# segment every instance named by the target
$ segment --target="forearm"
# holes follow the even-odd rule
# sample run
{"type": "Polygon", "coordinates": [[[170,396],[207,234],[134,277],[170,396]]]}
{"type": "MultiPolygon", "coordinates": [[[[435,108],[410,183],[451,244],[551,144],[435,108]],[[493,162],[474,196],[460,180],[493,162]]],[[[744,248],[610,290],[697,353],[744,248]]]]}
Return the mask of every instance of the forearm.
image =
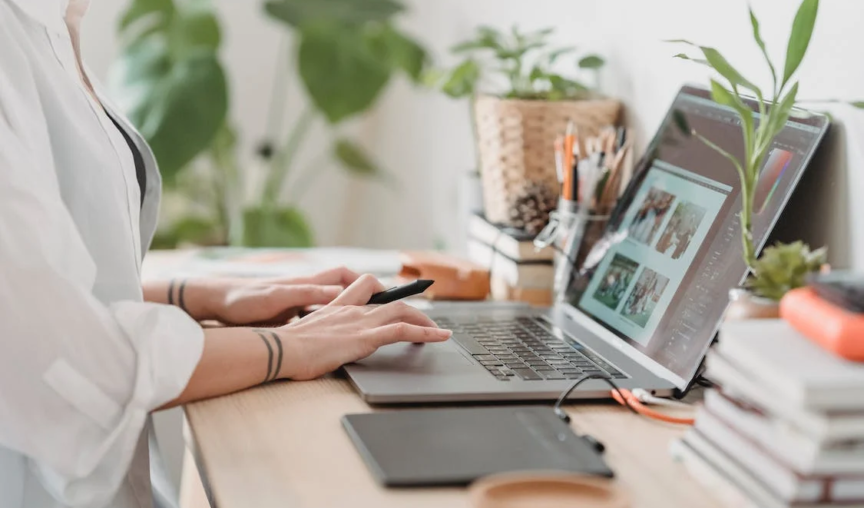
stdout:
{"type": "Polygon", "coordinates": [[[228,394],[239,391],[276,379],[284,378],[289,360],[296,357],[296,352],[287,350],[291,345],[274,331],[245,328],[206,329],[202,356],[188,384],[180,396],[160,409],[164,409],[200,400],[228,394]]]}

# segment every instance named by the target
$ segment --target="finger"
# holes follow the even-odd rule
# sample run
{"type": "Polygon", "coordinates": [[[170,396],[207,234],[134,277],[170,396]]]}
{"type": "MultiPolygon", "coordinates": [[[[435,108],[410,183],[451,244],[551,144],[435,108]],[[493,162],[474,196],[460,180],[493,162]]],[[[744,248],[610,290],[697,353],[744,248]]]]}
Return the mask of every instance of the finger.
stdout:
{"type": "Polygon", "coordinates": [[[344,267],[333,268],[311,276],[282,279],[276,279],[272,283],[283,285],[306,284],[331,285],[339,285],[344,288],[354,283],[360,276],[360,275],[344,267]]]}
{"type": "Polygon", "coordinates": [[[343,292],[342,286],[336,285],[323,285],[301,284],[302,285],[278,286],[274,293],[278,306],[286,309],[290,308],[303,307],[314,305],[325,305],[330,303],[343,292]]]}
{"type": "Polygon", "coordinates": [[[448,330],[427,327],[404,323],[394,323],[371,331],[375,348],[399,342],[425,343],[434,342],[440,342],[448,340],[451,336],[452,332],[448,330]]]}
{"type": "Polygon", "coordinates": [[[373,276],[367,274],[360,277],[337,297],[332,302],[333,305],[346,306],[352,305],[357,306],[366,305],[373,294],[385,290],[384,286],[373,276]]]}
{"type": "Polygon", "coordinates": [[[378,319],[382,325],[403,322],[419,326],[437,328],[435,322],[422,312],[402,301],[397,301],[379,307],[370,312],[371,315],[378,319]]]}

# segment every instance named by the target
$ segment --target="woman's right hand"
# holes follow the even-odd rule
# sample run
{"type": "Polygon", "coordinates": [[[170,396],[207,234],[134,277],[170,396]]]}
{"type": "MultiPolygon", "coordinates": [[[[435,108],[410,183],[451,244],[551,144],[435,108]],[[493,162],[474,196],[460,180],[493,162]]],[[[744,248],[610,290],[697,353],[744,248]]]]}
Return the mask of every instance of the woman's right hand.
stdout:
{"type": "Polygon", "coordinates": [[[401,301],[379,306],[365,305],[373,294],[386,289],[371,275],[364,275],[341,293],[333,302],[300,320],[275,330],[284,344],[285,352],[284,360],[279,377],[297,380],[309,380],[333,371],[346,364],[368,357],[380,347],[398,342],[424,343],[445,341],[451,337],[451,331],[439,329],[432,320],[420,311],[401,301]]]}

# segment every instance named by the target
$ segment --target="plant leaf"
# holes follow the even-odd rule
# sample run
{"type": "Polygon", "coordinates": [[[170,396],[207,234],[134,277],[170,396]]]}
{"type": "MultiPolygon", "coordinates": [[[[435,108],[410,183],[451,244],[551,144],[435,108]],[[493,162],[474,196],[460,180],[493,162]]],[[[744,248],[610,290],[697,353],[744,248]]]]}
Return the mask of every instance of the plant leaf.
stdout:
{"type": "Polygon", "coordinates": [[[564,47],[558,48],[549,52],[546,56],[546,60],[549,65],[553,64],[561,57],[568,54],[574,52],[577,48],[573,46],[564,47]]]}
{"type": "Polygon", "coordinates": [[[770,70],[774,85],[774,94],[779,93],[776,89],[777,85],[777,76],[775,68],[768,54],[764,40],[762,39],[759,22],[752,9],[752,7],[748,7],[753,32],[753,36],[763,55],[770,70]]]}
{"type": "Polygon", "coordinates": [[[382,172],[361,147],[352,141],[342,138],[337,140],[334,146],[334,155],[342,164],[347,169],[353,174],[360,176],[374,176],[382,174],[382,172]]]}
{"type": "Polygon", "coordinates": [[[296,28],[314,25],[321,23],[332,23],[355,26],[371,22],[385,22],[403,10],[403,6],[394,0],[270,0],[265,3],[265,11],[271,16],[296,28]]]}
{"type": "Polygon", "coordinates": [[[333,24],[321,24],[303,29],[298,58],[298,66],[300,77],[315,107],[333,124],[366,110],[374,103],[391,77],[391,69],[386,55],[381,55],[374,42],[361,31],[333,24]]]}
{"type": "Polygon", "coordinates": [[[172,183],[177,172],[210,145],[225,121],[228,105],[227,79],[216,52],[219,42],[219,29],[210,0],[189,0],[176,10],[171,0],[135,0],[121,18],[121,35],[127,43],[112,68],[109,77],[109,85],[118,103],[151,146],[167,183],[172,183]],[[148,25],[147,30],[141,31],[138,25],[143,18],[158,16],[159,22],[148,25]]]}
{"type": "Polygon", "coordinates": [[[781,89],[785,87],[791,77],[798,68],[808,48],[815,24],[819,4],[819,0],[803,0],[796,14],[793,24],[788,43],[783,79],[781,89]]]}
{"type": "Polygon", "coordinates": [[[854,101],[849,103],[852,106],[859,109],[864,109],[864,101],[854,101]]]}
{"type": "Polygon", "coordinates": [[[706,66],[711,67],[707,60],[703,59],[693,58],[688,55],[683,53],[678,53],[680,54],[673,55],[673,58],[677,58],[694,62],[706,66]]]}
{"type": "Polygon", "coordinates": [[[298,209],[290,207],[272,209],[258,208],[251,208],[244,210],[243,215],[244,222],[243,229],[243,245],[247,247],[289,247],[294,248],[311,247],[314,243],[312,231],[303,213],[298,209]]]}
{"type": "Polygon", "coordinates": [[[708,47],[700,47],[706,59],[711,67],[730,82],[734,86],[740,86],[748,89],[754,92],[758,97],[762,96],[761,90],[754,84],[742,76],[716,49],[708,47]]]}
{"type": "Polygon", "coordinates": [[[450,97],[457,98],[468,96],[474,93],[476,85],[480,78],[480,68],[478,62],[468,59],[457,67],[450,73],[449,77],[442,86],[442,91],[450,97]]]}
{"type": "Polygon", "coordinates": [[[476,39],[465,41],[452,47],[451,52],[455,54],[459,54],[471,52],[479,50],[499,50],[503,47],[502,40],[502,33],[491,27],[482,26],[477,29],[476,39]]]}
{"type": "Polygon", "coordinates": [[[385,24],[382,29],[370,35],[371,44],[378,46],[376,50],[385,55],[393,68],[400,69],[406,73],[414,83],[421,82],[428,59],[426,50],[414,40],[395,29],[391,24],[385,24]]]}
{"type": "Polygon", "coordinates": [[[584,69],[599,69],[605,65],[605,60],[601,57],[597,55],[589,55],[580,59],[578,63],[578,67],[584,69]]]}

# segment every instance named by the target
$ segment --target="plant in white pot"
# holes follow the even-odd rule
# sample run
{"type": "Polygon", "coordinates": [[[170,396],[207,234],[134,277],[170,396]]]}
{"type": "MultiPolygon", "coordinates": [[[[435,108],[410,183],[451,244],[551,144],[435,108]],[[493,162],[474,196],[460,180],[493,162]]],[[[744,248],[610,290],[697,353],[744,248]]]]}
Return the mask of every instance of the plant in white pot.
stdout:
{"type": "MultiPolygon", "coordinates": [[[[740,158],[730,153],[696,131],[691,132],[713,149],[727,158],[740,178],[742,202],[740,216],[743,258],[752,273],[743,287],[732,292],[733,304],[727,317],[776,317],[778,312],[777,304],[786,292],[804,285],[807,274],[824,268],[827,253],[824,248],[813,251],[805,243],[780,244],[767,248],[759,259],[753,237],[753,221],[756,190],[760,175],[774,139],[785,126],[790,116],[810,114],[796,107],[799,82],[792,79],[799,67],[809,46],[818,10],[819,0],[803,0],[796,14],[788,42],[785,61],[782,69],[777,68],[770,57],[760,33],[759,21],[751,9],[750,16],[753,39],[763,56],[772,79],[772,85],[768,93],[746,78],[714,48],[699,45],[683,40],[669,41],[696,47],[702,56],[694,57],[681,53],[677,57],[708,66],[723,79],[710,79],[712,97],[716,102],[734,109],[740,117],[744,146],[744,157],[740,158]],[[745,103],[745,94],[758,105],[758,115],[745,103]]],[[[862,103],[851,103],[861,108],[862,103]]]]}
{"type": "MultiPolygon", "coordinates": [[[[603,127],[617,122],[621,107],[617,101],[604,98],[592,91],[592,87],[574,78],[556,72],[577,50],[572,47],[553,47],[549,42],[554,30],[548,29],[525,33],[514,27],[507,33],[488,27],[478,27],[475,37],[452,48],[452,53],[465,58],[460,64],[449,70],[435,73],[430,81],[453,98],[468,97],[472,99],[472,118],[478,149],[477,165],[483,181],[484,209],[488,220],[510,225],[510,205],[529,184],[544,184],[555,194],[558,190],[553,148],[555,138],[564,132],[568,121],[573,121],[582,135],[594,135],[603,127]]],[[[596,55],[585,55],[575,60],[574,71],[595,74],[604,64],[604,60],[596,55]]]]}

